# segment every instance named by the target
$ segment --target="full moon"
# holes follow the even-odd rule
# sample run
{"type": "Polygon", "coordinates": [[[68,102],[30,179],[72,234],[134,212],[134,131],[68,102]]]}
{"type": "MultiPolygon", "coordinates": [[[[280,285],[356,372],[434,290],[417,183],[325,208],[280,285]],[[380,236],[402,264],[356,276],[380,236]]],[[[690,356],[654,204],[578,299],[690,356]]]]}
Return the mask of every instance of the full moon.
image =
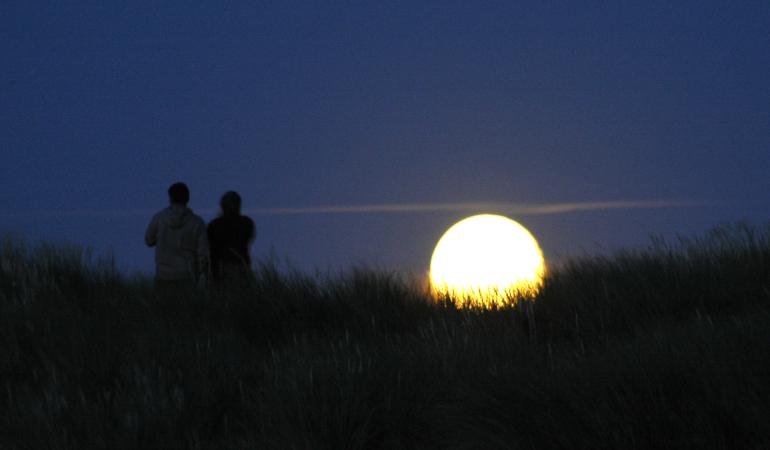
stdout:
{"type": "Polygon", "coordinates": [[[505,304],[512,294],[528,294],[536,292],[540,286],[545,270],[544,258],[536,240],[528,230],[518,223],[501,215],[483,214],[466,218],[450,227],[439,240],[432,255],[430,266],[430,281],[434,293],[440,296],[448,295],[460,306],[478,306],[487,307],[505,304]]]}

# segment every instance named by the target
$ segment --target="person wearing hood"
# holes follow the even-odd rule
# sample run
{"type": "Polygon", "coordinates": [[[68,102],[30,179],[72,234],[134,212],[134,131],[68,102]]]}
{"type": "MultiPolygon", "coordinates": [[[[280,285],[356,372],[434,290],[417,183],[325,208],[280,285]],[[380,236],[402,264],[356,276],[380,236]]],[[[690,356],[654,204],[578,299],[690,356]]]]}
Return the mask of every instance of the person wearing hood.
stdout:
{"type": "Polygon", "coordinates": [[[156,281],[159,287],[166,286],[172,289],[193,286],[197,283],[205,282],[205,276],[208,270],[209,252],[205,224],[203,220],[187,207],[190,196],[189,188],[183,183],[174,183],[168,190],[170,205],[154,215],[145,233],[145,242],[148,247],[155,247],[156,281]]]}

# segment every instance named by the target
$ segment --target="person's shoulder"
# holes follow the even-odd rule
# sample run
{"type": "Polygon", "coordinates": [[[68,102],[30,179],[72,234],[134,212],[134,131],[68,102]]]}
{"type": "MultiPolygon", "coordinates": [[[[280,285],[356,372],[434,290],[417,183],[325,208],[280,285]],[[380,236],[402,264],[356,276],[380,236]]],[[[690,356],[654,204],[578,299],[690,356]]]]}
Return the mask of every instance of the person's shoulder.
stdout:
{"type": "Polygon", "coordinates": [[[220,227],[222,223],[222,219],[221,217],[217,217],[213,219],[208,223],[208,229],[220,227]]]}
{"type": "Polygon", "coordinates": [[[152,217],[152,220],[158,220],[166,216],[169,212],[169,208],[165,207],[156,212],[152,217]]]}
{"type": "Polygon", "coordinates": [[[192,218],[191,216],[191,221],[197,226],[201,226],[205,227],[205,222],[202,218],[202,217],[197,214],[193,212],[191,212],[192,218]]]}
{"type": "Polygon", "coordinates": [[[240,223],[239,227],[240,227],[244,230],[248,230],[249,234],[250,233],[254,230],[255,230],[255,223],[250,217],[243,215],[241,216],[240,217],[240,223]]]}

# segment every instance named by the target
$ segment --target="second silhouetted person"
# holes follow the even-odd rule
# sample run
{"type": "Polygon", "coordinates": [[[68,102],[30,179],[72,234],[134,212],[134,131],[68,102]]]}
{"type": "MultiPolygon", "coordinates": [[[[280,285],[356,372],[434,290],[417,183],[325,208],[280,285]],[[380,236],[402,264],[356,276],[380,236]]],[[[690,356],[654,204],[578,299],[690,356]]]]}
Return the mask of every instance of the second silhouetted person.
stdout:
{"type": "Polygon", "coordinates": [[[251,262],[249,254],[249,246],[256,236],[255,223],[248,217],[241,215],[241,198],[239,194],[233,191],[228,191],[222,197],[220,203],[222,212],[220,216],[210,222],[207,228],[207,234],[210,247],[210,257],[213,280],[218,286],[238,284],[251,276],[251,262]]]}

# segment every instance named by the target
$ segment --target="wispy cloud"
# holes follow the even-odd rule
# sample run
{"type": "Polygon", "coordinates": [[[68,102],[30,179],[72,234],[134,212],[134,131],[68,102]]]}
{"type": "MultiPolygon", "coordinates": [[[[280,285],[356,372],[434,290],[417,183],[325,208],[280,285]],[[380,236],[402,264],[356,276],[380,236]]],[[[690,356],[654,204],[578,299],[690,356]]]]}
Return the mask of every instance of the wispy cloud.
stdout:
{"type": "MultiPolygon", "coordinates": [[[[602,211],[613,210],[678,208],[704,206],[708,204],[704,202],[672,200],[621,200],[611,201],[545,203],[477,202],[447,203],[386,203],[355,205],[336,205],[297,207],[248,208],[243,210],[245,214],[260,216],[338,214],[404,214],[442,212],[492,213],[522,216],[562,214],[576,212],[602,211]]],[[[110,217],[145,216],[153,214],[155,210],[144,209],[120,210],[74,209],[70,210],[0,211],[0,217],[32,217],[36,216],[63,217],[110,217]]],[[[203,214],[214,214],[216,210],[197,210],[203,214]]]]}
{"type": "Polygon", "coordinates": [[[624,200],[622,201],[583,202],[547,203],[538,204],[499,202],[430,203],[392,203],[357,205],[338,205],[307,207],[253,208],[245,210],[246,213],[256,215],[285,215],[391,213],[396,214],[442,212],[482,212],[518,215],[538,215],[559,214],[583,211],[598,211],[624,209],[652,209],[703,206],[704,202],[664,200],[624,200]]]}

